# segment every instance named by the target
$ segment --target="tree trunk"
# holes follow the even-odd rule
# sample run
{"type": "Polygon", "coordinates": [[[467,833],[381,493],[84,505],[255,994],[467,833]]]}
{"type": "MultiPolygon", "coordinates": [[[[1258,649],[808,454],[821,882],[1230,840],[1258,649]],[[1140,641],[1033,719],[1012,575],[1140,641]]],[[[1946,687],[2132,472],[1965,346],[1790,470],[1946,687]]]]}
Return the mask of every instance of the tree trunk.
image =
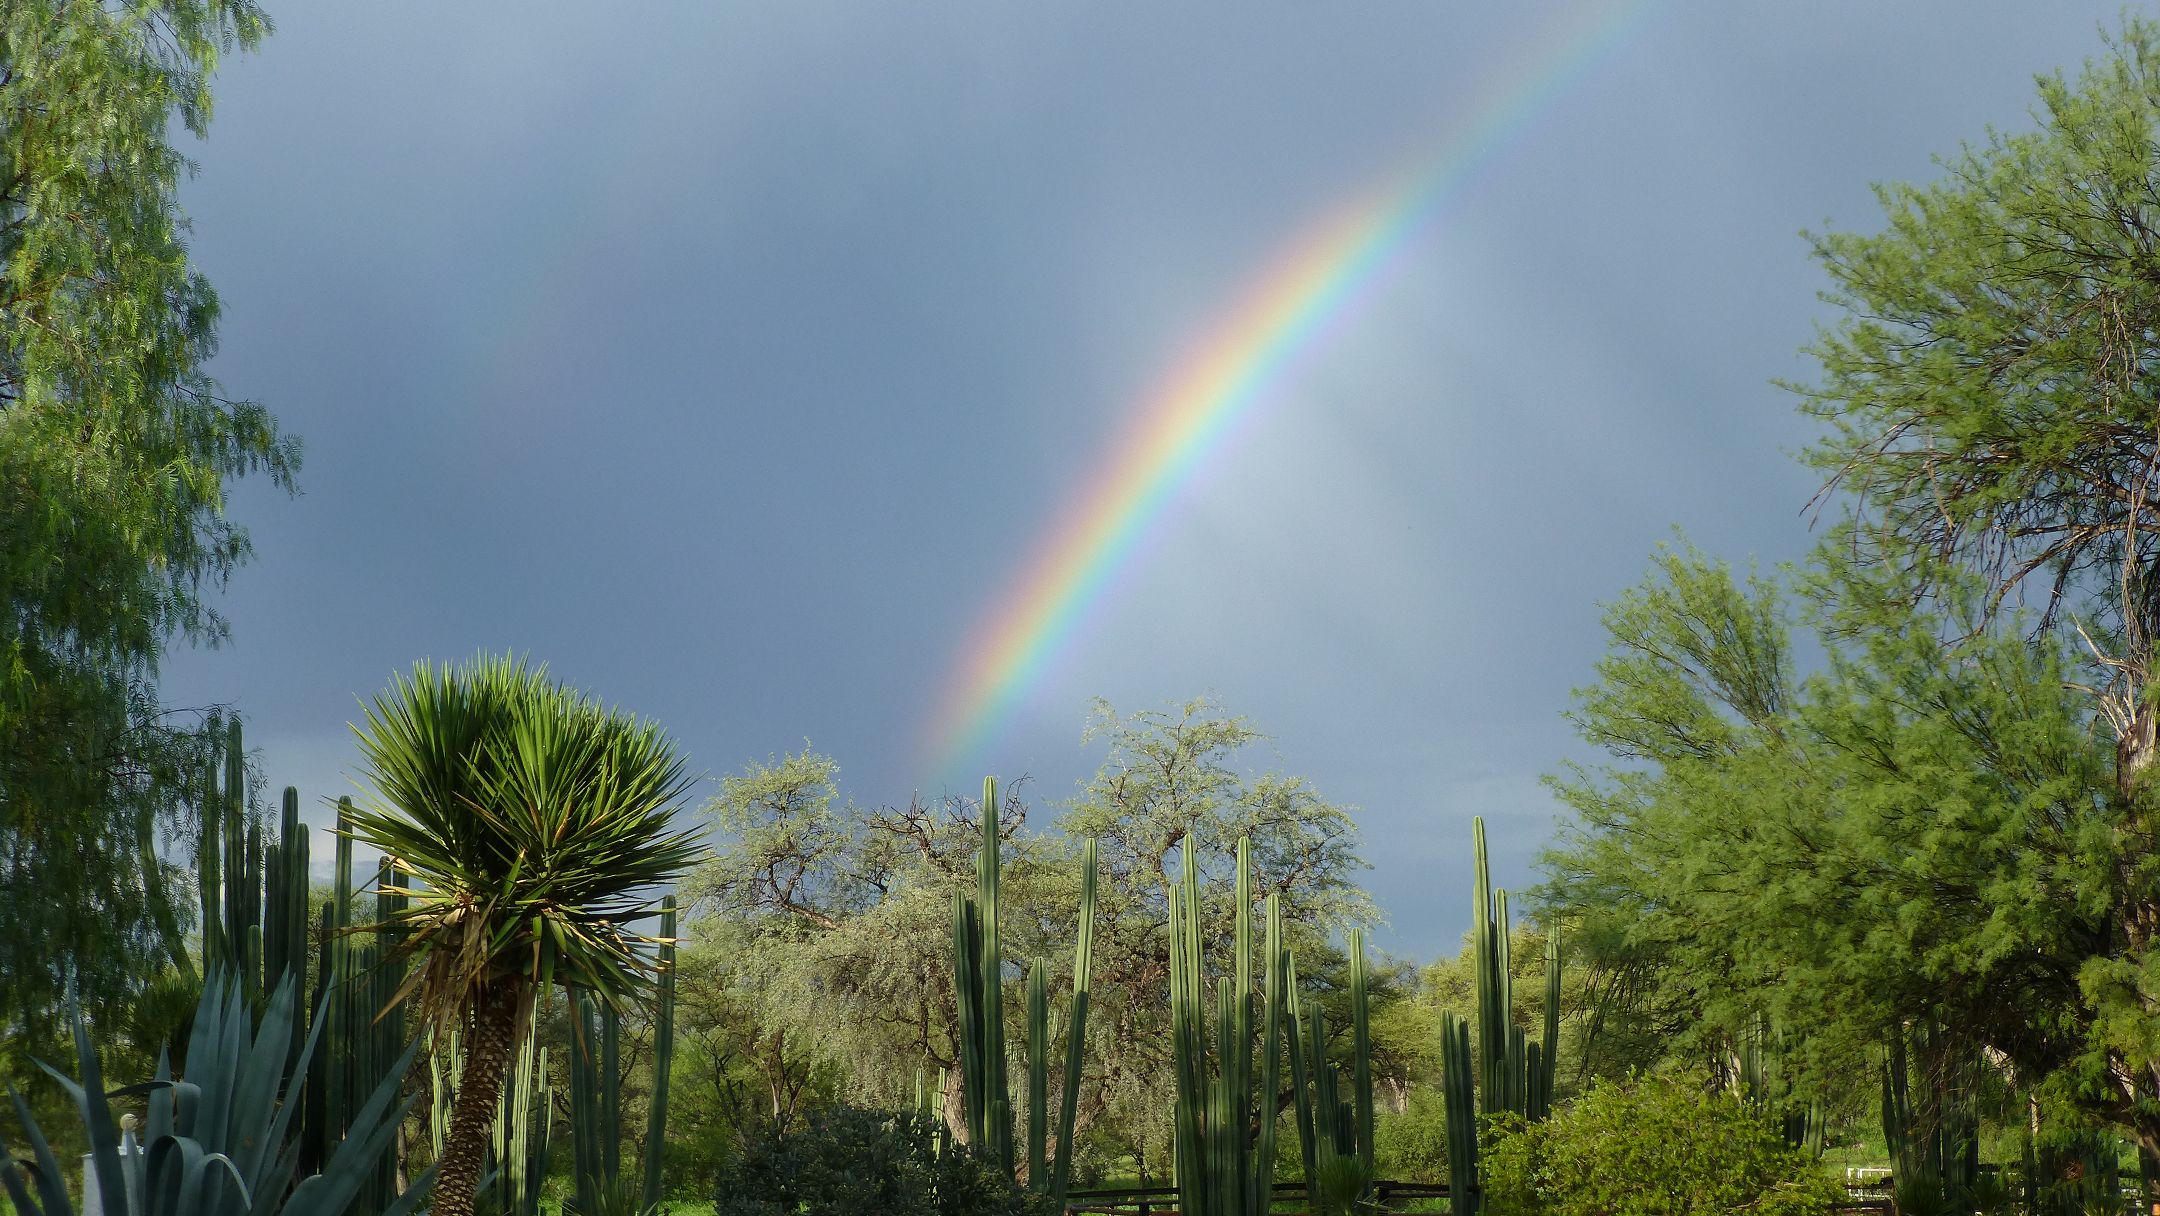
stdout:
{"type": "Polygon", "coordinates": [[[2134,796],[2135,789],[2160,755],[2160,705],[2140,703],[2133,707],[2129,726],[2117,740],[2117,780],[2120,791],[2127,797],[2134,796]]]}
{"type": "Polygon", "coordinates": [[[464,1066],[457,1086],[452,1122],[440,1159],[432,1208],[436,1216],[472,1216],[481,1173],[505,1076],[515,1051],[520,998],[514,982],[499,981],[484,990],[474,1003],[466,1042],[464,1066]]]}
{"type": "Polygon", "coordinates": [[[944,1089],[941,1096],[943,1117],[955,1143],[968,1144],[968,1125],[965,1115],[965,1098],[959,1068],[947,1070],[944,1089]]]}
{"type": "MultiPolygon", "coordinates": [[[[2147,860],[2141,841],[2151,839],[2148,802],[2160,796],[2148,787],[2160,767],[2160,705],[2140,695],[2134,703],[2130,725],[2118,738],[2116,774],[2119,792],[2126,801],[2130,828],[2117,832],[2118,876],[2123,894],[2117,911],[2123,936],[2124,956],[2142,965],[2160,941],[2160,902],[2144,894],[2149,882],[2141,875],[2147,860]]],[[[2136,1113],[2160,1094],[2160,1068],[2132,1068],[2113,1052],[2131,1104],[2134,1136],[2143,1154],[2160,1152],[2160,1119],[2136,1113]]],[[[2138,1002],[2147,1018],[2160,1017],[2160,1002],[2140,986],[2138,1002]]]]}

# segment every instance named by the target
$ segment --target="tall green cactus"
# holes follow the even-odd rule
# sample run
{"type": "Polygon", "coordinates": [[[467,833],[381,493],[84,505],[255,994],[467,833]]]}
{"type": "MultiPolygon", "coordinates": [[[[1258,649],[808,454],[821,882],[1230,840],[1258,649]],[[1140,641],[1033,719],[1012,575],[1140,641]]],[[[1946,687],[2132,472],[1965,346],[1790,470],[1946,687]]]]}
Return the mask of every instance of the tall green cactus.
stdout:
{"type": "MultiPolygon", "coordinates": [[[[1067,1039],[1056,1153],[1047,1190],[1053,1209],[1062,1212],[1070,1183],[1077,1105],[1085,1052],[1085,1034],[1091,987],[1092,957],[1097,905],[1098,841],[1089,838],[1083,846],[1081,903],[1073,964],[1073,989],[1067,1022],[1067,1039]]],[[[1047,1027],[1043,1038],[1047,1049],[1047,1027]]]]}
{"type": "MultiPolygon", "coordinates": [[[[1306,1166],[1307,1199],[1316,1212],[1341,1212],[1354,1207],[1375,1175],[1370,1057],[1369,976],[1362,932],[1351,938],[1351,1097],[1343,1100],[1340,1077],[1326,1056],[1330,1037],[1323,1007],[1314,1007],[1302,1067],[1294,1054],[1293,1067],[1310,1075],[1310,1093],[1302,1080],[1294,1080],[1300,1133],[1307,1141],[1301,1147],[1306,1166]]],[[[1302,1014],[1293,991],[1291,1008],[1294,1019],[1302,1014]]]]}
{"type": "Polygon", "coordinates": [[[1479,1211],[1477,1117],[1505,1113],[1528,1119],[1542,1119],[1551,1112],[1556,1071],[1561,985],[1561,960],[1557,930],[1548,936],[1544,957],[1546,986],[1542,1041],[1531,1042],[1513,1019],[1511,928],[1506,891],[1491,888],[1485,826],[1481,816],[1473,820],[1474,895],[1472,945],[1477,1015],[1475,1056],[1468,1024],[1453,1014],[1443,1015],[1441,1034],[1452,1204],[1456,1216],[1474,1216],[1479,1211]]]}
{"type": "Polygon", "coordinates": [[[1977,1057],[1952,1045],[1935,1026],[1925,1025],[1894,1031],[1889,1037],[1882,1075],[1881,1116],[1886,1144],[1894,1159],[1893,1177],[1901,1186],[1908,1181],[1931,1184],[1952,1201],[1963,1200],[1978,1179],[1978,1118],[1972,1107],[1972,1090],[1977,1087],[1977,1057]],[[1908,1034],[1926,1067],[1908,1069],[1908,1034]],[[1910,1077],[1919,1071],[1922,1090],[1916,1099],[1910,1077]]]}
{"type": "MultiPolygon", "coordinates": [[[[326,1050],[318,1051],[311,1062],[301,1124],[302,1161],[326,1161],[335,1153],[366,1097],[367,1078],[381,1075],[404,1052],[408,1042],[404,1014],[388,1008],[403,979],[403,970],[388,962],[394,943],[386,931],[356,929],[355,905],[362,893],[355,879],[351,840],[344,834],[351,808],[350,798],[340,798],[332,897],[322,910],[318,928],[318,963],[314,983],[322,1020],[321,1034],[326,1050]]],[[[396,1193],[397,1161],[384,1160],[363,1191],[360,1208],[368,1211],[390,1202],[396,1193]]],[[[384,923],[406,900],[381,890],[388,882],[388,866],[377,866],[374,923],[384,923]]],[[[288,796],[292,822],[297,825],[297,793],[288,796]]]]}
{"type": "Polygon", "coordinates": [[[652,1086],[649,1099],[642,1194],[643,1203],[649,1210],[659,1204],[664,1190],[664,1151],[675,1037],[677,904],[674,895],[663,898],[661,909],[658,988],[655,1009],[652,1086]]]}
{"type": "MultiPolygon", "coordinates": [[[[288,1025],[287,1072],[305,1071],[297,1118],[286,1129],[298,1142],[302,1170],[327,1169],[382,1075],[400,1059],[407,1045],[402,1013],[379,1016],[402,977],[376,961],[387,956],[391,942],[380,932],[355,941],[353,912],[359,886],[354,882],[351,842],[339,835],[335,856],[334,895],[318,920],[311,917],[312,881],[308,835],[300,816],[298,789],[285,787],[274,836],[248,812],[244,736],[238,719],[228,719],[217,727],[223,737],[220,758],[204,776],[196,865],[200,898],[202,971],[219,970],[230,977],[245,1002],[261,1011],[285,977],[310,998],[288,1025]],[[302,1047],[310,1032],[319,1036],[319,1047],[303,1061],[302,1047]]],[[[387,1158],[374,1167],[358,1204],[364,1211],[385,1208],[396,1198],[397,1162],[387,1158]]],[[[378,914],[397,901],[397,897],[378,896],[378,914]]],[[[340,800],[340,830],[351,802],[340,800]]]]}
{"type": "Polygon", "coordinates": [[[1796,1097],[1790,1080],[1782,1074],[1789,1041],[1789,1033],[1773,1024],[1767,1016],[1759,1016],[1740,1040],[1736,1054],[1739,1090],[1743,1100],[1778,1123],[1788,1145],[1820,1156],[1824,1149],[1824,1122],[1819,1104],[1796,1097]]]}
{"type": "Polygon", "coordinates": [[[1259,1060],[1254,1059],[1256,998],[1252,968],[1253,879],[1249,840],[1238,842],[1232,965],[1216,980],[1211,1021],[1202,956],[1203,921],[1196,860],[1190,838],[1186,839],[1180,881],[1170,894],[1170,978],[1173,1062],[1177,1096],[1173,1145],[1181,1210],[1201,1216],[1260,1216],[1271,1206],[1282,1062],[1286,1053],[1309,1197],[1318,1203],[1317,1181],[1327,1161],[1341,1154],[1369,1162],[1370,1134],[1360,1129],[1370,1118],[1369,1030],[1365,1011],[1362,939],[1353,941],[1353,1037],[1362,1054],[1353,1064],[1355,1104],[1340,1103],[1334,1071],[1325,1060],[1327,1033],[1321,1011],[1314,1009],[1308,1044],[1297,990],[1295,962],[1285,942],[1280,896],[1269,894],[1264,909],[1264,1017],[1258,1037],[1259,1060]]]}
{"type": "Polygon", "coordinates": [[[1481,1206],[1475,1089],[1472,1080],[1474,1067],[1471,1029],[1468,1021],[1451,1011],[1441,1015],[1442,1076],[1452,1216],[1476,1216],[1481,1206]]]}
{"type": "Polygon", "coordinates": [[[625,1131],[620,1086],[621,1025],[618,1010],[580,990],[573,992],[570,1005],[575,1039],[570,1050],[570,1101],[575,1209],[584,1216],[603,1216],[627,1205],[646,1212],[655,1209],[662,1199],[667,1112],[674,1047],[676,901],[671,895],[662,902],[657,984],[654,1001],[653,1075],[642,1160],[636,1177],[625,1176],[620,1162],[625,1131]]]}
{"type": "Polygon", "coordinates": [[[981,811],[982,841],[977,860],[977,892],[973,899],[955,895],[954,928],[955,989],[960,1025],[960,1048],[964,1112],[969,1143],[978,1151],[991,1155],[1008,1175],[1014,1174],[1012,1106],[1007,1081],[1003,994],[1003,965],[999,916],[1000,868],[999,808],[996,778],[986,776],[981,811]]]}
{"type": "MultiPolygon", "coordinates": [[[[985,777],[976,896],[955,895],[953,917],[954,984],[964,1124],[969,1143],[998,1161],[1008,1175],[1017,1177],[1013,1109],[1007,1078],[1002,946],[998,914],[1001,880],[998,789],[995,777],[985,777]]],[[[1098,843],[1091,839],[1083,847],[1081,903],[1073,968],[1073,990],[1066,1026],[1067,1045],[1054,1159],[1049,1157],[1048,1074],[1050,1047],[1048,973],[1043,960],[1035,960],[1029,970],[1027,1019],[1028,1115],[1025,1165],[1030,1189],[1050,1196],[1060,1210],[1069,1189],[1079,1086],[1083,1069],[1097,901],[1098,843]]]]}

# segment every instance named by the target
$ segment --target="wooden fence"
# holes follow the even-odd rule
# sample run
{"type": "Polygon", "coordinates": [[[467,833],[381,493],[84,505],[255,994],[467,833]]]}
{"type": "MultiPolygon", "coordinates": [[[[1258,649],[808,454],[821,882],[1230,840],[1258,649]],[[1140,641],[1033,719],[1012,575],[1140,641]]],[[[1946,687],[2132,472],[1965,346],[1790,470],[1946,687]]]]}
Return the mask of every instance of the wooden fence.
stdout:
{"type": "MultiPolygon", "coordinates": [[[[1071,1216],[1178,1216],[1178,1193],[1174,1187],[1130,1188],[1077,1189],[1069,1192],[1066,1212],[1071,1216]]],[[[1392,1181],[1374,1182],[1371,1203],[1384,1210],[1398,1210],[1412,1201],[1448,1198],[1449,1190],[1445,1184],[1392,1181]]],[[[1849,1185],[1855,1193],[1851,1201],[1834,1209],[1839,1213],[1860,1214],[1895,1213],[1895,1203],[1880,1190],[1886,1179],[1869,1184],[1849,1185]]],[[[1273,1184],[1271,1210],[1279,1216],[1304,1216],[1306,1192],[1302,1182],[1280,1182],[1273,1184]]]]}

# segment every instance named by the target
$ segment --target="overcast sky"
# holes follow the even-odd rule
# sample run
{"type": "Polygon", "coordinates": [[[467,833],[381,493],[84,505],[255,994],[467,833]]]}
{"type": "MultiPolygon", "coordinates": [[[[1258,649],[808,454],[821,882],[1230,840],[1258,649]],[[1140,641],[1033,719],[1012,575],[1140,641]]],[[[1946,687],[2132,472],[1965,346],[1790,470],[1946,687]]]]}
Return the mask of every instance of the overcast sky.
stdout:
{"type": "MultiPolygon", "coordinates": [[[[306,446],[300,498],[245,482],[231,500],[258,548],[223,597],[235,642],[168,662],[168,700],[238,704],[272,781],[315,799],[349,791],[355,702],[417,659],[514,648],[604,698],[666,722],[700,771],[718,775],[809,742],[840,760],[848,793],[871,805],[960,789],[922,755],[924,722],[980,621],[1156,384],[1315,223],[1436,155],[1614,5],[1424,0],[1342,3],[474,3],[283,1],[261,53],[226,63],[198,178],[185,189],[196,256],[226,305],[215,372],[231,394],[261,399],[306,446]]],[[[1090,697],[1138,710],[1210,693],[1270,736],[1249,764],[1299,774],[1358,813],[1389,949],[1430,957],[1468,927],[1469,818],[1487,816],[1501,882],[1523,885],[1560,812],[1539,778],[1582,751],[1561,715],[1602,649],[1597,615],[1676,525],[1715,554],[1772,564],[1805,553],[1811,478],[1790,458],[1810,432],[1772,378],[1808,375],[1797,349],[1829,315],[1801,229],[1876,227],[1870,183],[1933,177],[1935,156],[2029,120],[2033,75],[2098,54],[2109,3],[1635,4],[1625,33],[1551,87],[1377,289],[1264,396],[1176,494],[980,759],[1045,806],[1068,797],[1104,757],[1080,738],[1090,697]]]]}

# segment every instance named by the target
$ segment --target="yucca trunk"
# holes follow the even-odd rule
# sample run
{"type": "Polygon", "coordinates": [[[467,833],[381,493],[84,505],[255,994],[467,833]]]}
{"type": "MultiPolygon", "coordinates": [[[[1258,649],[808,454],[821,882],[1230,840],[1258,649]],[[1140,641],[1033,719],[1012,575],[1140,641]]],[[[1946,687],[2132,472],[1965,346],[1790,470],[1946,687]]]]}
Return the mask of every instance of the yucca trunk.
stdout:
{"type": "Polygon", "coordinates": [[[487,987],[475,1001],[468,1028],[464,1066],[459,1079],[452,1122],[440,1159],[433,1208],[434,1216],[468,1216],[472,1213],[505,1077],[518,1045],[518,1020],[524,1004],[515,981],[499,981],[487,987]]]}

